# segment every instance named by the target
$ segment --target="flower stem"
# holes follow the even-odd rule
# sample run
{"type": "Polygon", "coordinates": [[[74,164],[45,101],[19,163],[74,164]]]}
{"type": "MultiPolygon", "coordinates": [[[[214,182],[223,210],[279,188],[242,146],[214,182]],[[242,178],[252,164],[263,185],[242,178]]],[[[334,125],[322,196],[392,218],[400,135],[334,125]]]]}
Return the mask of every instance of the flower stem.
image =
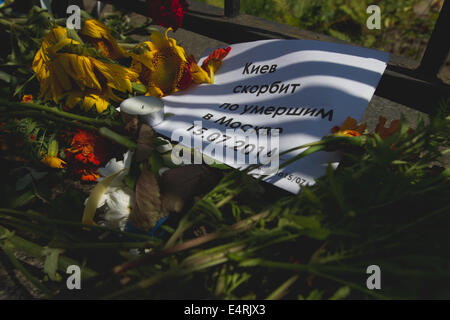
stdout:
{"type": "Polygon", "coordinates": [[[94,126],[82,123],[72,121],[59,117],[48,114],[44,114],[40,112],[31,110],[29,111],[20,111],[10,112],[5,115],[8,117],[14,116],[23,117],[29,117],[42,118],[44,117],[48,119],[67,124],[71,126],[82,128],[88,130],[97,131],[103,136],[107,138],[132,150],[136,148],[136,143],[121,135],[105,127],[98,128],[94,126]]]}
{"type": "Polygon", "coordinates": [[[53,295],[51,291],[46,287],[36,278],[32,275],[29,272],[20,262],[15,256],[13,252],[14,247],[9,241],[5,241],[5,242],[1,247],[4,252],[9,259],[11,263],[18,271],[22,273],[25,278],[29,281],[37,288],[44,293],[47,297],[51,297],[53,295]]]}
{"type": "Polygon", "coordinates": [[[232,225],[223,231],[212,232],[203,236],[186,241],[178,245],[166,248],[160,251],[156,251],[121,265],[114,268],[114,273],[120,274],[130,269],[149,261],[156,256],[165,256],[188,250],[218,239],[229,238],[246,231],[252,227],[255,223],[268,216],[269,212],[265,210],[264,212],[251,216],[232,225]]]}
{"type": "MultiPolygon", "coordinates": [[[[6,236],[8,241],[16,250],[21,251],[29,255],[39,258],[43,256],[44,248],[36,244],[22,238],[16,235],[7,236],[12,233],[7,229],[1,226],[0,227],[0,237],[6,236]]],[[[58,260],[58,269],[65,272],[68,266],[73,265],[82,265],[76,261],[66,257],[60,256],[58,260]]],[[[85,267],[81,267],[82,271],[83,279],[87,279],[99,275],[94,271],[85,267]]]]}
{"type": "Polygon", "coordinates": [[[299,276],[300,275],[296,275],[292,276],[286,281],[282,284],[265,299],[268,300],[279,300],[283,298],[287,293],[288,288],[291,286],[298,280],[299,276]]]}
{"type": "MultiPolygon", "coordinates": [[[[60,117],[54,116],[49,114],[45,114],[41,112],[32,110],[28,110],[30,111],[19,111],[9,112],[5,114],[4,115],[5,116],[9,118],[14,117],[24,117],[43,118],[54,121],[63,123],[72,126],[82,128],[88,130],[96,131],[100,130],[97,127],[82,123],[68,120],[60,117]]],[[[2,115],[0,112],[0,116],[4,116],[2,115]]]]}
{"type": "Polygon", "coordinates": [[[120,127],[123,125],[117,121],[112,121],[110,122],[105,120],[95,119],[88,117],[75,114],[63,111],[53,107],[50,107],[30,102],[26,103],[21,103],[11,102],[0,98],[0,105],[5,106],[11,108],[25,108],[48,112],[62,117],[80,121],[88,123],[93,125],[112,126],[116,126],[120,127]]]}
{"type": "Polygon", "coordinates": [[[26,211],[22,211],[5,208],[0,208],[0,213],[4,213],[9,216],[19,216],[24,217],[27,219],[31,217],[35,220],[37,220],[45,224],[54,224],[60,226],[65,226],[79,228],[89,229],[99,231],[105,231],[140,241],[141,240],[147,242],[154,242],[155,244],[160,241],[148,236],[133,233],[125,232],[112,228],[103,227],[99,226],[95,226],[83,225],[82,223],[64,220],[52,219],[46,217],[39,213],[30,210],[26,211]]]}
{"type": "Polygon", "coordinates": [[[371,291],[358,285],[341,279],[334,276],[329,273],[324,273],[318,269],[322,266],[299,264],[287,263],[283,262],[273,261],[256,258],[254,259],[249,259],[240,263],[240,267],[251,267],[256,266],[277,269],[289,271],[306,272],[317,276],[323,278],[342,284],[346,285],[354,289],[382,300],[387,298],[387,297],[377,293],[371,291]]]}
{"type": "Polygon", "coordinates": [[[121,135],[105,127],[101,127],[99,130],[100,135],[101,135],[109,139],[114,141],[119,144],[124,146],[129,149],[132,150],[136,149],[136,143],[121,135]]]}

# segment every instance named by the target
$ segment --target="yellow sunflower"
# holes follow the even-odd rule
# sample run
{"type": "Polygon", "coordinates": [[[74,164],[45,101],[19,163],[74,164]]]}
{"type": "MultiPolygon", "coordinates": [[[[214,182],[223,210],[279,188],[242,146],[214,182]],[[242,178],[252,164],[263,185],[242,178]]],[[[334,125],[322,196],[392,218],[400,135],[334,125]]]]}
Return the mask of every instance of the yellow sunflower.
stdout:
{"type": "Polygon", "coordinates": [[[88,42],[95,46],[105,57],[112,59],[116,59],[123,58],[128,56],[126,52],[119,46],[117,42],[111,34],[110,30],[104,25],[98,21],[93,19],[90,19],[85,22],[83,27],[80,33],[83,39],[88,42]]]}
{"type": "Polygon", "coordinates": [[[177,91],[179,82],[183,76],[185,68],[188,64],[188,59],[185,50],[176,44],[176,39],[168,38],[167,33],[172,29],[168,28],[164,37],[159,31],[154,31],[151,35],[151,42],[145,42],[137,46],[138,54],[131,54],[133,60],[132,65],[132,69],[140,75],[139,79],[146,86],[148,90],[147,94],[159,97],[165,96],[177,91]]]}
{"type": "Polygon", "coordinates": [[[49,59],[48,54],[48,49],[57,43],[61,40],[67,37],[67,31],[64,27],[57,26],[51,30],[44,38],[40,48],[36,54],[33,61],[32,66],[33,71],[36,73],[36,76],[39,81],[44,81],[50,76],[48,66],[49,59]]]}
{"type": "Polygon", "coordinates": [[[71,109],[75,107],[76,105],[80,104],[83,111],[88,111],[95,105],[98,113],[100,113],[107,109],[109,104],[108,99],[108,95],[103,94],[100,95],[95,93],[95,91],[90,92],[88,91],[72,91],[68,93],[66,101],[66,106],[71,109]]]}
{"type": "Polygon", "coordinates": [[[43,59],[43,64],[39,69],[37,63],[35,71],[40,82],[41,90],[41,97],[45,100],[52,100],[56,103],[64,96],[68,96],[66,103],[68,107],[72,108],[81,101],[83,110],[89,110],[95,105],[98,112],[102,112],[106,109],[108,105],[107,101],[111,99],[117,101],[122,100],[113,93],[113,89],[122,92],[131,92],[132,88],[131,82],[137,79],[138,75],[134,71],[116,64],[105,62],[89,56],[69,52],[61,50],[66,47],[75,46],[79,46],[79,43],[71,39],[62,37],[59,41],[50,46],[44,48],[44,44],[38,52],[36,56],[41,55],[34,60],[43,59]]]}

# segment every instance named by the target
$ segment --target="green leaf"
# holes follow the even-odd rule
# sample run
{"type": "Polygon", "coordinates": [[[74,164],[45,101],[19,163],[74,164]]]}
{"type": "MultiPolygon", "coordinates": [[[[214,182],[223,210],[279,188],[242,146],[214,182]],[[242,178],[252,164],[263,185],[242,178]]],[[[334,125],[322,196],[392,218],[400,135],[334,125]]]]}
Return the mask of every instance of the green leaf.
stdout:
{"type": "Polygon", "coordinates": [[[23,177],[17,179],[16,184],[16,191],[20,191],[24,189],[34,180],[39,180],[46,176],[49,173],[45,172],[31,171],[23,176],[23,177]]]}
{"type": "Polygon", "coordinates": [[[204,160],[207,164],[209,166],[213,168],[219,169],[222,170],[226,170],[231,168],[229,166],[218,161],[204,154],[202,155],[204,160]],[[211,164],[208,164],[209,163],[211,164]]]}
{"type": "Polygon", "coordinates": [[[231,169],[231,167],[225,164],[221,163],[220,163],[215,162],[209,165],[212,169],[213,168],[221,170],[227,170],[231,169]]]}
{"type": "Polygon", "coordinates": [[[59,256],[63,251],[64,250],[45,247],[43,251],[42,252],[45,257],[44,268],[44,272],[49,276],[50,280],[55,281],[61,281],[61,276],[57,273],[58,265],[58,260],[59,256]]]}
{"type": "Polygon", "coordinates": [[[344,287],[339,288],[334,294],[333,296],[328,299],[330,300],[340,300],[344,299],[348,297],[351,291],[349,287],[348,286],[344,286],[344,287]]]}
{"type": "Polygon", "coordinates": [[[217,221],[222,221],[223,219],[222,213],[212,201],[208,199],[202,199],[197,202],[197,204],[198,208],[209,215],[211,217],[217,219],[217,221]]]}
{"type": "Polygon", "coordinates": [[[48,148],[48,152],[47,152],[49,156],[51,156],[56,157],[58,153],[59,149],[59,145],[57,140],[53,138],[51,138],[48,148]]]}
{"type": "Polygon", "coordinates": [[[11,201],[11,208],[18,208],[24,206],[34,199],[35,198],[35,194],[31,191],[29,190],[11,201]]]}
{"type": "Polygon", "coordinates": [[[4,81],[8,83],[10,83],[12,79],[12,76],[9,74],[5,72],[0,70],[0,80],[4,81]]]}
{"type": "Polygon", "coordinates": [[[132,87],[133,91],[134,91],[139,94],[145,94],[147,91],[147,89],[145,85],[136,83],[134,82],[132,82],[132,87]]]}
{"type": "Polygon", "coordinates": [[[253,259],[248,259],[240,262],[239,265],[241,267],[255,267],[259,265],[261,261],[261,259],[257,258],[253,259]]]}
{"type": "Polygon", "coordinates": [[[153,174],[157,177],[159,176],[159,171],[164,165],[163,159],[161,155],[157,152],[153,152],[150,157],[149,160],[150,168],[153,174]]]}
{"type": "Polygon", "coordinates": [[[33,74],[30,78],[21,85],[17,87],[13,95],[14,96],[16,96],[20,94],[24,89],[27,84],[33,80],[36,76],[36,74],[33,74]]]}
{"type": "Polygon", "coordinates": [[[405,165],[409,163],[407,161],[399,160],[395,160],[391,162],[393,165],[405,165]]]}
{"type": "Polygon", "coordinates": [[[30,174],[28,172],[26,175],[18,179],[17,178],[16,185],[16,191],[20,191],[24,189],[32,182],[32,178],[30,174]]]}
{"type": "Polygon", "coordinates": [[[323,292],[322,292],[317,289],[316,289],[312,291],[311,291],[309,295],[306,299],[307,300],[321,300],[323,295],[323,292]]]}
{"type": "Polygon", "coordinates": [[[285,229],[293,229],[308,237],[315,239],[322,240],[326,239],[329,235],[330,231],[326,229],[321,227],[320,223],[315,217],[295,216],[291,214],[279,219],[278,227],[285,229]]]}
{"type": "Polygon", "coordinates": [[[164,139],[160,137],[155,137],[154,142],[153,140],[153,145],[156,147],[164,145],[171,143],[165,139],[164,139]]]}
{"type": "Polygon", "coordinates": [[[336,30],[334,30],[330,28],[328,31],[332,37],[349,42],[351,42],[351,38],[347,35],[336,30]]]}
{"type": "Polygon", "coordinates": [[[318,207],[321,207],[321,204],[319,198],[311,191],[309,187],[305,186],[303,186],[302,189],[303,192],[306,197],[314,204],[318,207]]]}
{"type": "Polygon", "coordinates": [[[353,20],[358,21],[358,17],[355,13],[354,9],[345,4],[340,6],[339,5],[339,9],[346,13],[349,17],[350,16],[353,20]]]}
{"type": "Polygon", "coordinates": [[[126,175],[128,176],[125,176],[124,180],[123,180],[127,187],[128,187],[132,190],[134,190],[136,184],[137,178],[136,176],[126,175]]]}

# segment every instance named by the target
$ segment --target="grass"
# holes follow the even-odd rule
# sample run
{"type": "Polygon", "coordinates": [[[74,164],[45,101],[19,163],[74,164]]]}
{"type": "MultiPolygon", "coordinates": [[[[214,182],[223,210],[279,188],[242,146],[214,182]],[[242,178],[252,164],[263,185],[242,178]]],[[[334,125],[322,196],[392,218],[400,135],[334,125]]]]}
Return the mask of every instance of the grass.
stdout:
{"type": "MultiPolygon", "coordinates": [[[[301,1],[289,0],[241,0],[241,12],[257,16],[331,36],[360,45],[386,51],[416,59],[420,58],[439,14],[439,9],[444,1],[400,0],[380,0],[376,1],[362,0],[305,0],[301,1]],[[366,11],[367,7],[374,4],[381,8],[381,29],[369,30],[366,26],[366,22],[369,16],[366,11]]],[[[198,0],[201,2],[220,7],[224,7],[224,0],[198,0]]]]}
{"type": "MultiPolygon", "coordinates": [[[[296,196],[254,179],[242,172],[230,169],[222,171],[223,177],[217,185],[180,213],[171,215],[156,238],[124,233],[99,227],[86,228],[78,222],[85,197],[75,190],[59,196],[48,205],[36,199],[15,209],[0,208],[0,242],[8,254],[13,249],[40,256],[44,247],[63,249],[64,253],[56,257],[56,271],[63,279],[67,261],[87,269],[81,292],[66,291],[64,279],[36,283],[36,275],[29,279],[50,297],[68,298],[235,299],[382,299],[405,298],[445,299],[450,297],[450,290],[447,285],[450,245],[447,234],[450,217],[449,170],[439,166],[443,147],[449,146],[450,119],[447,105],[428,127],[420,123],[414,134],[409,133],[405,124],[396,135],[384,140],[377,136],[358,138],[327,138],[321,142],[326,150],[340,150],[345,158],[337,170],[329,169],[326,175],[296,196]],[[382,273],[382,290],[368,291],[366,268],[371,265],[379,265],[382,273]],[[128,251],[133,247],[147,253],[135,256],[128,251]],[[64,205],[69,199],[71,206],[64,205]]],[[[3,181],[2,192],[11,194],[10,186],[15,180],[2,166],[3,181]]],[[[19,269],[26,275],[26,264],[19,269]]]]}

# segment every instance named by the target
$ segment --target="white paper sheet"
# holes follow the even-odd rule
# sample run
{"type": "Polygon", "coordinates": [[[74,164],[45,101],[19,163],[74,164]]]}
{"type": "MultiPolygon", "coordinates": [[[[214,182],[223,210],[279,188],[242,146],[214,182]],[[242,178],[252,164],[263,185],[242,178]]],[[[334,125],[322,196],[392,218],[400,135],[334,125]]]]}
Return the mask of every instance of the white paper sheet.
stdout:
{"type": "MultiPolygon", "coordinates": [[[[329,134],[332,127],[340,124],[349,116],[360,120],[385,69],[389,57],[387,53],[364,48],[317,41],[301,40],[264,40],[233,45],[217,74],[213,85],[203,84],[164,98],[165,112],[173,115],[154,128],[157,132],[171,138],[174,132],[182,130],[187,131],[195,121],[202,121],[203,133],[197,126],[189,131],[190,136],[193,132],[200,133],[191,137],[201,146],[204,153],[219,160],[224,161],[205,149],[210,142],[205,139],[216,139],[215,128],[224,134],[231,127],[246,130],[256,127],[282,128],[279,140],[279,152],[321,139],[324,135],[329,134]]],[[[339,161],[335,153],[319,152],[291,164],[266,179],[270,183],[296,194],[304,184],[314,184],[314,179],[323,175],[329,163],[339,161]]],[[[233,167],[246,167],[232,161],[240,150],[230,153],[225,163],[233,167]]],[[[299,150],[281,157],[280,163],[303,150],[299,150]]],[[[196,142],[182,143],[190,147],[196,142]]]]}

